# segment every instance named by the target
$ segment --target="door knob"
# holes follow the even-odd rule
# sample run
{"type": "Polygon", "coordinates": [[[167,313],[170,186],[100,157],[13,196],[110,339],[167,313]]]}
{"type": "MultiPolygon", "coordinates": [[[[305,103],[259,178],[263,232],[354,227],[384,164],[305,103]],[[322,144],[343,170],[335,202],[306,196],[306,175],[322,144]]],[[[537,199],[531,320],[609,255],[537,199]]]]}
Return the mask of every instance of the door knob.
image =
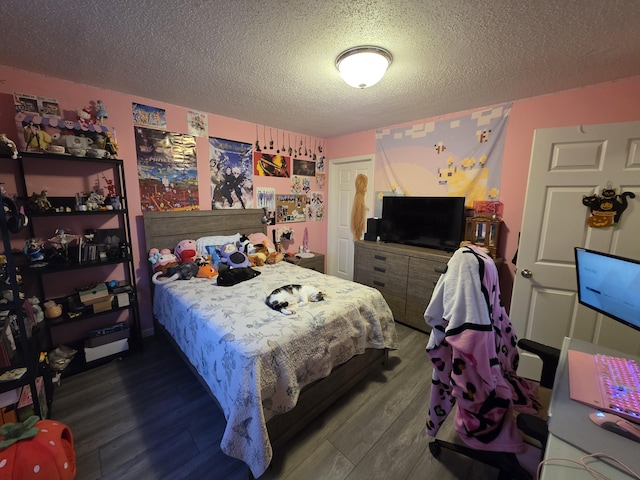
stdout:
{"type": "Polygon", "coordinates": [[[525,278],[530,278],[532,277],[532,273],[529,269],[525,269],[521,271],[521,276],[523,276],[525,278]]]}

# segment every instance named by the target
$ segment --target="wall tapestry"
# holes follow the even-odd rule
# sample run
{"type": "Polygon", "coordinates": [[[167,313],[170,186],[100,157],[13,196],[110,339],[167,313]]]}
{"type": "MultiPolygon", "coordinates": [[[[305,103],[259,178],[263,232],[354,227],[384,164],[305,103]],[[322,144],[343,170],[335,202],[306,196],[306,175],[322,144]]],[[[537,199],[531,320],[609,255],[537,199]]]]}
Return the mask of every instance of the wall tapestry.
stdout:
{"type": "Polygon", "coordinates": [[[166,128],[166,111],[163,109],[136,103],[132,103],[132,113],[134,125],[162,129],[166,128]]]}
{"type": "Polygon", "coordinates": [[[199,202],[196,157],[196,144],[193,136],[134,126],[137,157],[138,174],[142,211],[191,210],[199,210],[199,202]]]}
{"type": "Polygon", "coordinates": [[[252,144],[217,138],[209,137],[209,158],[212,199],[212,209],[237,208],[253,208],[254,203],[253,198],[252,149],[252,144]]]}
{"type": "Polygon", "coordinates": [[[474,200],[497,200],[500,195],[500,183],[502,160],[506,130],[511,107],[510,103],[493,108],[470,113],[456,118],[398,128],[376,131],[376,160],[375,191],[391,191],[397,194],[416,196],[465,196],[468,208],[472,206],[474,200]]]}
{"type": "Polygon", "coordinates": [[[290,176],[290,157],[283,155],[273,155],[258,151],[253,152],[254,171],[255,175],[263,176],[288,177],[290,176]]]}

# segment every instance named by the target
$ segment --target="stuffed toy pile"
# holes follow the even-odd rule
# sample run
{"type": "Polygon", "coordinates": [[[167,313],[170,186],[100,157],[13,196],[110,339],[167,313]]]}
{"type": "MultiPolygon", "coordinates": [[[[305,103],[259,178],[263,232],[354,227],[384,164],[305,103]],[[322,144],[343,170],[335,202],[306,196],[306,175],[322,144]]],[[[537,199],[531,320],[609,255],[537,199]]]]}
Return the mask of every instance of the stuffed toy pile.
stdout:
{"type": "Polygon", "coordinates": [[[178,280],[188,280],[194,277],[207,278],[211,279],[218,275],[218,271],[211,265],[210,261],[197,252],[196,241],[187,239],[179,242],[174,249],[173,253],[168,249],[160,249],[154,248],[149,251],[149,261],[152,265],[153,272],[152,281],[156,285],[169,283],[178,280]]]}

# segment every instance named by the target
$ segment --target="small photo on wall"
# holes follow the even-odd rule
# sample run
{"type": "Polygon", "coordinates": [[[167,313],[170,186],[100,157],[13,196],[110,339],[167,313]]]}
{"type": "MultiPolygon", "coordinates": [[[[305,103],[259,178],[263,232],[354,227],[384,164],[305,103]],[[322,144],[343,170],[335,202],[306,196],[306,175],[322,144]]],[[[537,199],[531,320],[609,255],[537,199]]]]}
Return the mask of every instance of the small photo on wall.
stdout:
{"type": "Polygon", "coordinates": [[[132,111],[133,121],[135,125],[153,128],[164,129],[166,128],[166,111],[163,109],[136,103],[132,103],[132,111]]]}
{"type": "Polygon", "coordinates": [[[274,155],[256,151],[253,153],[254,173],[256,175],[262,176],[281,177],[290,178],[290,157],[282,155],[274,155]]]}
{"type": "Polygon", "coordinates": [[[207,114],[198,111],[188,110],[187,114],[188,128],[188,134],[195,136],[206,137],[208,132],[208,121],[207,114]]]}
{"type": "Polygon", "coordinates": [[[314,161],[305,160],[297,159],[293,159],[293,174],[303,176],[315,176],[316,172],[316,162],[314,161]]]}
{"type": "Polygon", "coordinates": [[[268,220],[268,225],[274,225],[276,217],[276,201],[275,188],[257,187],[256,192],[257,207],[265,209],[268,220]]]}

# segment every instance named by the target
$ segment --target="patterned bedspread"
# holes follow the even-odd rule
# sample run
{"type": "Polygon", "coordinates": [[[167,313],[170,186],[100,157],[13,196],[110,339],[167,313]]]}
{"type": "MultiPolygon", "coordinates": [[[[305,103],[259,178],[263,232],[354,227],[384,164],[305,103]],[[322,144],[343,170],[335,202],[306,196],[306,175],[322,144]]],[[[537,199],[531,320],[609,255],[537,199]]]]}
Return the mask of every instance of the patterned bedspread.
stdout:
{"type": "Polygon", "coordinates": [[[197,278],[186,281],[181,280],[155,287],[153,309],[155,317],[166,328],[206,382],[222,407],[227,423],[221,444],[222,451],[247,463],[255,477],[262,475],[270,462],[272,453],[265,422],[275,415],[289,411],[295,406],[301,389],[315,380],[328,376],[333,368],[369,348],[397,348],[397,338],[392,313],[380,293],[375,289],[279,261],[276,265],[257,267],[261,275],[231,287],[219,287],[214,280],[197,278]],[[292,283],[314,285],[327,294],[326,300],[301,306],[294,315],[286,316],[269,308],[265,303],[266,296],[275,288],[292,283]]]}

